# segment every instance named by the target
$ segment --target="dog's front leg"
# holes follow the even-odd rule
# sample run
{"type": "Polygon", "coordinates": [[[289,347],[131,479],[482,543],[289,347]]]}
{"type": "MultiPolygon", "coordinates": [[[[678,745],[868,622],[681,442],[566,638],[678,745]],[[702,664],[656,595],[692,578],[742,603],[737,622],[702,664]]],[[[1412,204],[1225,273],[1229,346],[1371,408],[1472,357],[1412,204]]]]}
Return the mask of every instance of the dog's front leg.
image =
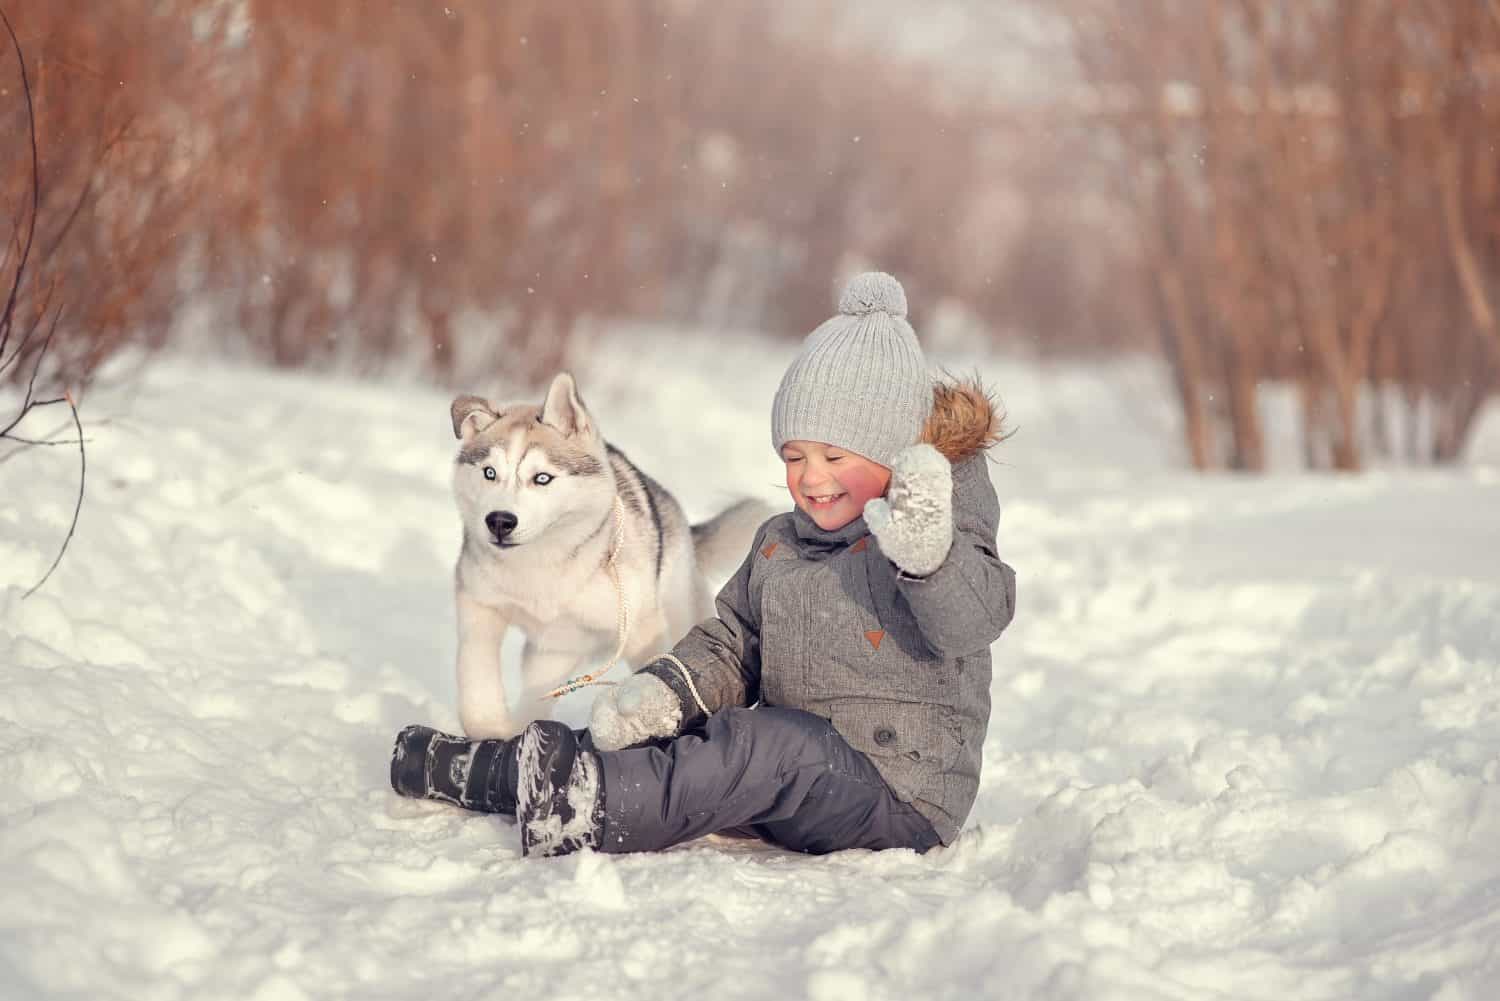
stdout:
{"type": "Polygon", "coordinates": [[[588,652],[569,649],[549,649],[540,646],[529,638],[524,649],[521,672],[523,683],[521,711],[531,719],[551,719],[558,702],[545,694],[584,671],[589,661],[588,652]]]}
{"type": "Polygon", "coordinates": [[[517,735],[525,722],[512,716],[508,708],[502,674],[502,645],[509,622],[497,609],[474,601],[460,591],[457,596],[458,641],[457,680],[460,722],[470,739],[507,738],[517,735]]]}

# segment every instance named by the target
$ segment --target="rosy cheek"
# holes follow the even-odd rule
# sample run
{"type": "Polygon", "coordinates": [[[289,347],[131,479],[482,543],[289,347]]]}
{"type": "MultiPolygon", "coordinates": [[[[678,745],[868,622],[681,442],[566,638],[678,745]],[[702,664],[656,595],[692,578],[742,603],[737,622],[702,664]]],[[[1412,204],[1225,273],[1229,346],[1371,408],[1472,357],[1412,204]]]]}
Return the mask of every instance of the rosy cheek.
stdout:
{"type": "Polygon", "coordinates": [[[884,491],[888,477],[878,470],[859,469],[851,471],[845,478],[845,488],[850,496],[850,500],[862,507],[865,501],[881,495],[884,491]]]}

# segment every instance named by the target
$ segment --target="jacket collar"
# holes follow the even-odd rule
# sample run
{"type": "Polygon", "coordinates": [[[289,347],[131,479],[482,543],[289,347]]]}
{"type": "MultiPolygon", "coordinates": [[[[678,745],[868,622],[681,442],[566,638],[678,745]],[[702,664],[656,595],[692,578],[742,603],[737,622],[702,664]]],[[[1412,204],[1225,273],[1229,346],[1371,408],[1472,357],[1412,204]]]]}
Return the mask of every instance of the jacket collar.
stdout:
{"type": "Polygon", "coordinates": [[[857,518],[841,528],[831,531],[822,530],[800,507],[793,510],[793,521],[799,541],[806,547],[821,550],[831,550],[850,545],[869,532],[863,517],[857,518]]]}

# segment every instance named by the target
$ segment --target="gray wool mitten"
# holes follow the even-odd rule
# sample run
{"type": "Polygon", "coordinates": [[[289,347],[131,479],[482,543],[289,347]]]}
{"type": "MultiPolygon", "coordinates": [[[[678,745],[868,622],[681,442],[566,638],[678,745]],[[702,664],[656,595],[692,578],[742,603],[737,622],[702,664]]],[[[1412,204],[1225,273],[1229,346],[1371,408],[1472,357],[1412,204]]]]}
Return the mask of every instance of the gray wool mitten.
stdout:
{"type": "Polygon", "coordinates": [[[679,734],[683,715],[680,697],[661,679],[650,673],[639,673],[599,694],[592,707],[589,727],[595,746],[602,751],[618,750],[655,738],[669,738],[679,734]]]}
{"type": "Polygon", "coordinates": [[[904,448],[893,460],[891,481],[885,497],[868,500],[864,508],[864,519],[876,538],[883,553],[905,573],[915,577],[925,577],[936,571],[945,560],[952,543],[953,532],[951,463],[932,445],[921,443],[904,448]]]}

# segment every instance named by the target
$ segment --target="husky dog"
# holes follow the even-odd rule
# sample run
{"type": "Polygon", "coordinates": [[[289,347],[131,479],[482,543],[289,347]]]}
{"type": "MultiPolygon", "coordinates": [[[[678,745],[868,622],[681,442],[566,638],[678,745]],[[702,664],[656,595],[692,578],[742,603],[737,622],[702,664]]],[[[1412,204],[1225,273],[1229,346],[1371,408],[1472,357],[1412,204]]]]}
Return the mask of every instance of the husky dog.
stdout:
{"type": "Polygon", "coordinates": [[[712,611],[709,576],[729,573],[746,552],[756,527],[775,512],[753,499],[735,504],[705,524],[690,526],[677,500],[604,439],[567,372],[554,377],[542,405],[515,404],[498,409],[477,396],[460,396],[450,405],[454,434],[461,442],[453,471],[453,488],[463,525],[463,540],[455,571],[458,633],[457,677],[460,722],[470,738],[512,738],[532,720],[550,716],[549,690],[602,664],[622,644],[622,659],[637,667],[667,648],[712,611]],[[502,680],[501,647],[506,629],[514,624],[525,634],[520,709],[510,709],[502,680]]]}

